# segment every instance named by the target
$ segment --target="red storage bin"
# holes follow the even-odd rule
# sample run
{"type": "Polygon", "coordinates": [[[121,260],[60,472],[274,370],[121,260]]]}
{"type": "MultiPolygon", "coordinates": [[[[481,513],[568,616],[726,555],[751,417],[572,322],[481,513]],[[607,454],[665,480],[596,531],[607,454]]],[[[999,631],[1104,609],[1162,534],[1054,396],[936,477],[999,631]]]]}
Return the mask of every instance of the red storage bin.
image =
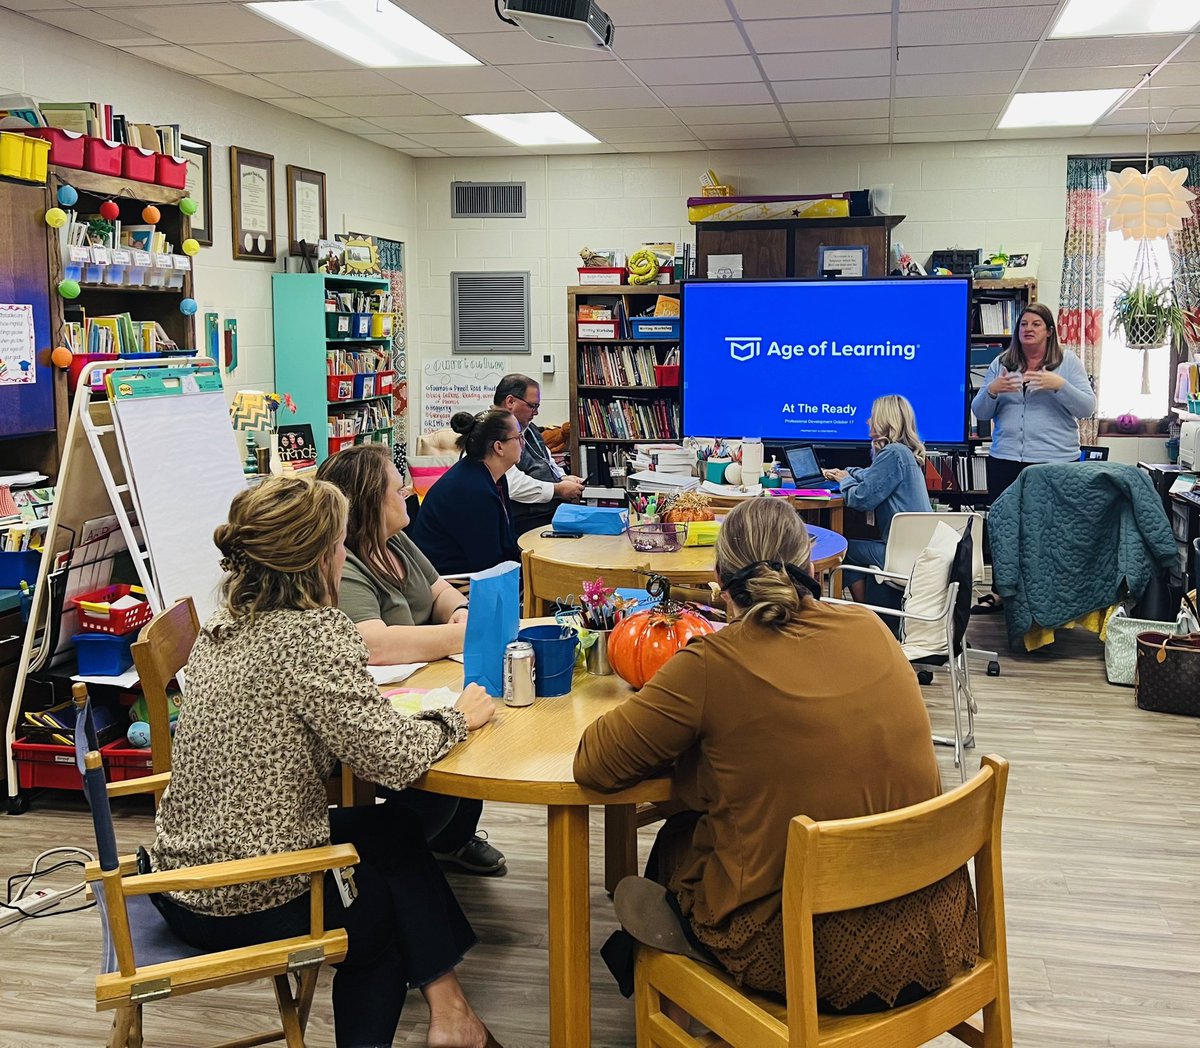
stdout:
{"type": "MultiPolygon", "coordinates": [[[[68,369],[68,384],[69,392],[74,393],[78,384],[80,374],[87,363],[100,360],[119,360],[119,354],[86,353],[88,354],[75,354],[68,369]]],[[[103,373],[99,373],[99,381],[93,379],[92,388],[96,390],[103,390],[103,373]]]]}
{"type": "Polygon", "coordinates": [[[395,376],[395,372],[391,371],[385,371],[376,373],[376,378],[375,391],[376,395],[387,395],[392,393],[394,385],[395,376]]]}
{"type": "Polygon", "coordinates": [[[329,455],[335,454],[342,449],[353,445],[355,439],[355,435],[346,435],[348,436],[329,437],[329,455]]]}
{"type": "Polygon", "coordinates": [[[84,169],[100,174],[120,177],[122,171],[123,155],[125,147],[121,144],[98,138],[89,137],[85,139],[84,162],[84,169]]]}
{"type": "Polygon", "coordinates": [[[127,145],[123,149],[122,167],[123,177],[138,181],[154,183],[156,177],[157,159],[159,155],[153,151],[127,145]]]}
{"type": "Polygon", "coordinates": [[[681,365],[655,365],[654,370],[655,382],[658,387],[676,387],[680,385],[681,369],[681,365]]]}
{"type": "Polygon", "coordinates": [[[113,585],[72,598],[71,602],[78,610],[78,623],[81,630],[118,636],[134,632],[151,620],[153,612],[149,604],[143,599],[137,606],[105,612],[82,607],[83,603],[104,604],[113,603],[132,593],[133,587],[125,584],[113,585]]]}
{"type": "Polygon", "coordinates": [[[21,790],[39,787],[82,790],[82,779],[75,762],[75,748],[69,745],[29,742],[22,739],[13,742],[12,751],[21,790]]]}
{"type": "Polygon", "coordinates": [[[187,164],[185,160],[164,154],[157,154],[156,165],[156,172],[153,181],[164,187],[181,190],[185,188],[187,169],[187,164]]]}
{"type": "Polygon", "coordinates": [[[332,402],[351,399],[353,395],[354,383],[354,374],[346,374],[342,375],[327,375],[327,399],[332,402]]]}
{"type": "Polygon", "coordinates": [[[124,737],[102,747],[100,751],[106,767],[107,781],[114,782],[143,778],[153,773],[152,751],[149,747],[141,748],[133,747],[124,737]]]}
{"type": "Polygon", "coordinates": [[[81,133],[50,127],[31,128],[21,133],[49,141],[51,145],[48,160],[48,164],[79,169],[84,167],[85,142],[87,138],[81,133]]]}

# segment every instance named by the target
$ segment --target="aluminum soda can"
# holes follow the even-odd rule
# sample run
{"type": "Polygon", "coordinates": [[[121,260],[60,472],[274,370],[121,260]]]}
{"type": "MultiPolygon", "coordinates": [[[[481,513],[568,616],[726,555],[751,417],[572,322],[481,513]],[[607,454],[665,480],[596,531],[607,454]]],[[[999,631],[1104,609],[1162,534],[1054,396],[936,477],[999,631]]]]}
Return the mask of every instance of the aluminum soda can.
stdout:
{"type": "Polygon", "coordinates": [[[516,641],[508,644],[505,649],[504,666],[503,698],[507,705],[517,707],[529,706],[533,703],[535,695],[534,674],[534,664],[535,658],[532,645],[524,641],[516,641]]]}

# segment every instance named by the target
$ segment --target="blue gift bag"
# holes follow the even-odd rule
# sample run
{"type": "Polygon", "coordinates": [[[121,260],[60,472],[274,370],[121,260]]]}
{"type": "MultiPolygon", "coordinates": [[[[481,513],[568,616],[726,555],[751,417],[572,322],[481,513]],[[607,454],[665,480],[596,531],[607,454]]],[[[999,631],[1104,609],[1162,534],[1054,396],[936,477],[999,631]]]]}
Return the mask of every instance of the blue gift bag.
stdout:
{"type": "Polygon", "coordinates": [[[506,561],[488,570],[472,574],[464,648],[464,684],[478,683],[494,698],[503,697],[503,666],[505,646],[516,640],[519,627],[519,586],[520,566],[516,562],[506,561]]]}
{"type": "Polygon", "coordinates": [[[618,535],[625,533],[628,517],[627,510],[617,507],[597,507],[564,503],[557,508],[552,519],[552,526],[555,531],[572,534],[618,535]]]}

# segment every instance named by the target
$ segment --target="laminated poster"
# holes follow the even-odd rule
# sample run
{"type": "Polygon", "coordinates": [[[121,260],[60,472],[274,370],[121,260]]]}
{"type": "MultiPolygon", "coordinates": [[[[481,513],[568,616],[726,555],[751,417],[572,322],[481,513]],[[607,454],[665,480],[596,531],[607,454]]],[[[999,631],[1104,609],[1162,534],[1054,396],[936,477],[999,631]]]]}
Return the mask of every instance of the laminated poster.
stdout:
{"type": "Polygon", "coordinates": [[[422,372],[421,409],[421,433],[429,433],[449,427],[451,417],[458,411],[480,412],[492,406],[495,389],[500,379],[509,371],[510,363],[505,360],[483,357],[430,358],[424,362],[422,372]]]}
{"type": "Polygon", "coordinates": [[[0,304],[0,385],[32,384],[36,382],[35,351],[35,339],[32,306],[28,304],[0,304]]]}

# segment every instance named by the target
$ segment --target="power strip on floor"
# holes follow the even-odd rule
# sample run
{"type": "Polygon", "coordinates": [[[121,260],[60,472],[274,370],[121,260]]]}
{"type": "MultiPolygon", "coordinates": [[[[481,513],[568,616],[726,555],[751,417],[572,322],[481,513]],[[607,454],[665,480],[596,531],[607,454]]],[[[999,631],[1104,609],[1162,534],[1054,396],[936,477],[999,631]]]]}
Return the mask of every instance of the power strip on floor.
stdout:
{"type": "Polygon", "coordinates": [[[0,907],[0,929],[25,918],[48,909],[64,899],[78,892],[78,888],[60,890],[44,889],[35,891],[6,905],[13,908],[0,907]]]}

